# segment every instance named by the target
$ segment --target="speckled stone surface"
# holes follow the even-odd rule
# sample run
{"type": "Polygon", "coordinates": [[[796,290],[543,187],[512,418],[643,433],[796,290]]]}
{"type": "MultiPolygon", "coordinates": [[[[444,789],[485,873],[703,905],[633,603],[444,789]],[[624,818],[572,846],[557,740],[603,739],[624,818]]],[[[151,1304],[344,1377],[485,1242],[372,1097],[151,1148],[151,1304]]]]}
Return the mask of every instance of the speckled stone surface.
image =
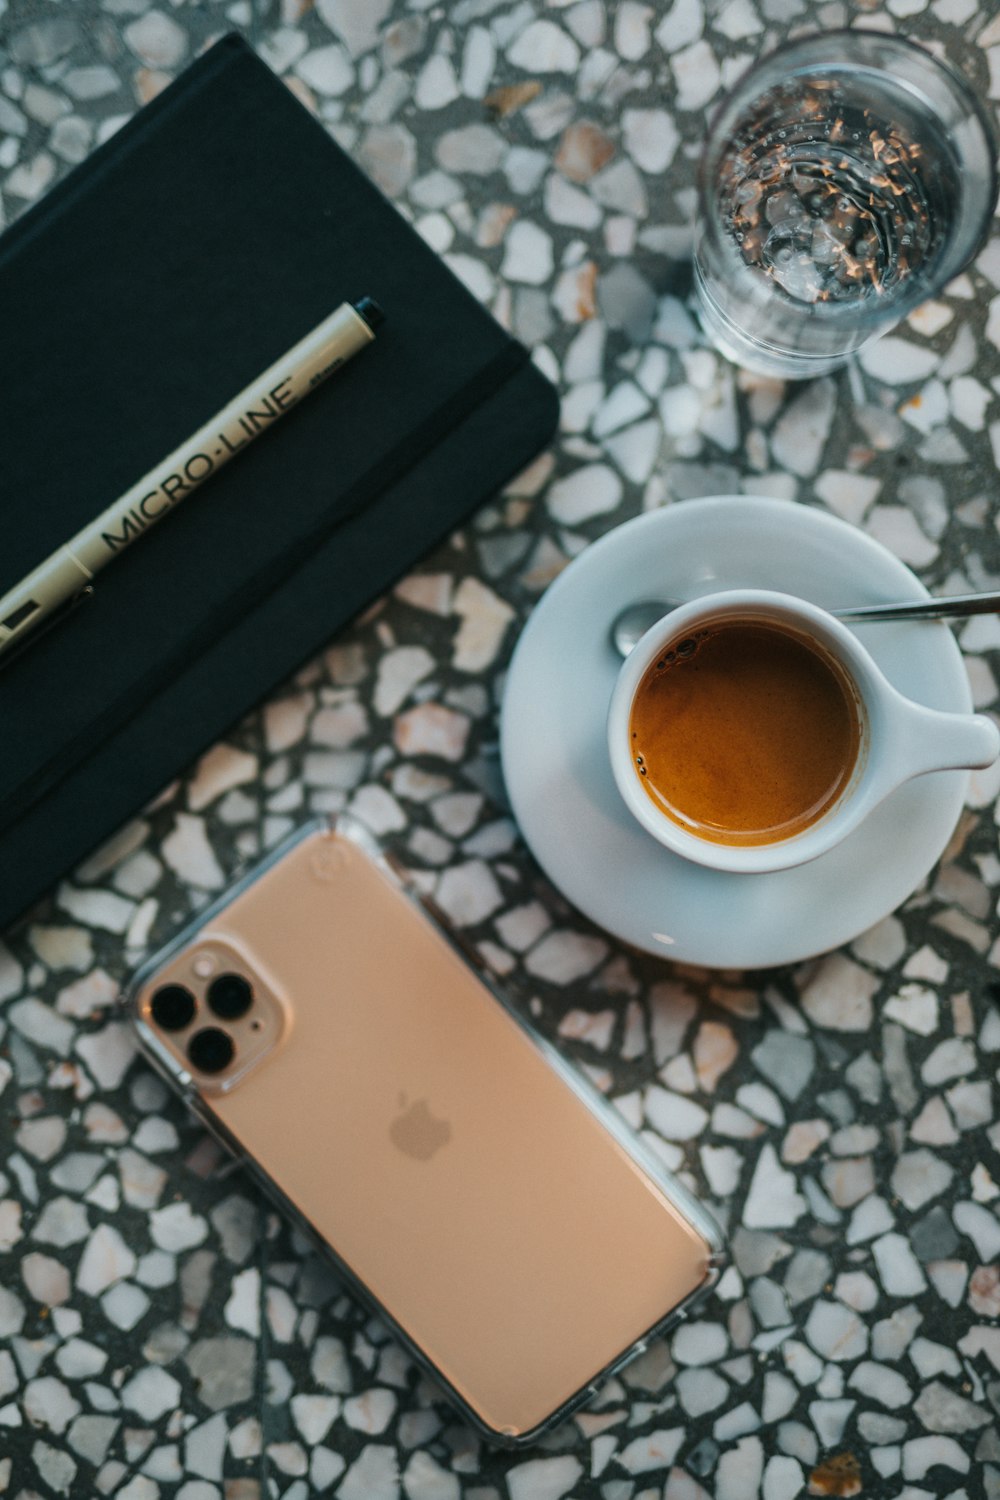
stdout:
{"type": "MultiPolygon", "coordinates": [[[[878,538],[938,592],[1000,586],[1000,235],[953,285],[840,376],[790,389],[738,373],[705,347],[685,305],[692,181],[707,109],[748,61],[798,28],[856,23],[902,32],[947,51],[985,97],[1000,101],[1000,21],[993,0],[619,0],[279,0],[65,0],[0,0],[0,224],[10,222],[223,31],[241,30],[499,319],[530,345],[564,397],[558,440],[518,481],[175,783],[0,942],[0,1494],[159,1500],[395,1500],[754,1500],[817,1494],[1000,1498],[1000,1195],[997,769],[975,776],[969,805],[938,866],[904,906],[841,951],[786,969],[742,975],[681,969],[634,952],[578,915],[542,877],[508,812],[497,751],[499,694],[518,631],[549,581],[596,536],[642,510],[705,494],[738,491],[824,507],[878,538]],[[114,998],[133,962],[306,814],[347,806],[403,857],[538,1024],[713,1207],[730,1238],[733,1261],[709,1302],[536,1450],[511,1456],[486,1448],[137,1059],[114,998]]],[[[977,706],[996,713],[1000,621],[982,617],[959,630],[977,706]]]]}

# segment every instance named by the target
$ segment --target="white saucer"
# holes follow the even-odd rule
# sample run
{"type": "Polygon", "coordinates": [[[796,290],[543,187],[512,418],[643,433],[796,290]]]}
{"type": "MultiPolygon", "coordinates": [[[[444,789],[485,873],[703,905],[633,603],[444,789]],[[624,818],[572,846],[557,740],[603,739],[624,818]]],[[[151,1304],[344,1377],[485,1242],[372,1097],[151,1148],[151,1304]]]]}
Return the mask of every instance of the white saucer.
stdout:
{"type": "MultiPolygon", "coordinates": [[[[667,596],[687,599],[726,586],[768,587],[798,594],[824,606],[926,597],[927,591],[905,565],[864,533],[826,513],[799,503],[737,496],[680,502],[627,522],[588,547],[551,585],[528,620],[511,661],[502,710],[501,755],[512,808],[527,843],[552,882],[591,920],[640,949],[682,962],[720,968],[757,968],[795,962],[846,943],[901,904],[923,880],[951,837],[967,792],[968,772],[937,772],[901,787],[842,845],[804,867],[767,875],[732,875],[696,866],[665,850],[632,819],[613,784],[606,747],[605,716],[619,661],[607,636],[613,616],[628,601],[667,596]]],[[[949,627],[939,622],[895,622],[854,627],[888,678],[908,696],[940,710],[969,711],[972,700],[961,654],[949,627]]]]}

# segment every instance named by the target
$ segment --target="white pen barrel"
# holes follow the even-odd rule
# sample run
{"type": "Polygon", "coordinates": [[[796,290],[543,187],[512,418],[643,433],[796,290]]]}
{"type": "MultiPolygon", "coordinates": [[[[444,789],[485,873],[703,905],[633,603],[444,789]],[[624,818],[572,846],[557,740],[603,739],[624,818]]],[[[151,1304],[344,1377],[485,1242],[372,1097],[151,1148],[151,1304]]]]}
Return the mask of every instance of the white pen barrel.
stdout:
{"type": "Polygon", "coordinates": [[[93,574],[187,496],[375,336],[369,326],[351,305],[345,303],[258,377],[66,545],[83,568],[93,574]]]}
{"type": "MultiPolygon", "coordinates": [[[[262,432],[374,338],[373,327],[354,307],[345,302],[268,368],[122,496],[0,598],[0,653],[78,593],[106,564],[262,432]]],[[[368,298],[360,305],[378,311],[368,298]]]]}

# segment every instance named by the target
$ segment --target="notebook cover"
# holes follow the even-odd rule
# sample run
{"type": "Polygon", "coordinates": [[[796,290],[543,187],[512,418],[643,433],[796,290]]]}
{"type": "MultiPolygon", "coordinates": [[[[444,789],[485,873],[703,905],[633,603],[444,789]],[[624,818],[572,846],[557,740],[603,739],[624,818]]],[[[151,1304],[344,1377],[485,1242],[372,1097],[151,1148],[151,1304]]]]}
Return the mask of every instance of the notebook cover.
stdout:
{"type": "Polygon", "coordinates": [[[0,928],[136,810],[531,458],[551,435],[557,416],[556,396],[520,346],[494,321],[249,47],[235,36],[223,39],[0,238],[0,324],[4,329],[4,439],[0,446],[0,592],[8,588],[106,506],[341,302],[374,295],[387,314],[374,342],[98,575],[94,596],[0,669],[0,928]]]}

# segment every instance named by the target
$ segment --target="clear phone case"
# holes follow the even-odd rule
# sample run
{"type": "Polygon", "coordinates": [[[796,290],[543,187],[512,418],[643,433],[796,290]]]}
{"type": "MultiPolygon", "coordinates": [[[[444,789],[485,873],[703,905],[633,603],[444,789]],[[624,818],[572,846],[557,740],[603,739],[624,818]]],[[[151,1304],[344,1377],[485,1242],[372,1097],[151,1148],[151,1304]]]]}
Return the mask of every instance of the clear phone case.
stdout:
{"type": "Polygon", "coordinates": [[[362,1301],[382,1317],[484,1437],[512,1447],[531,1443],[592,1396],[600,1384],[689,1311],[714,1286],[725,1258],[720,1233],[711,1216],[630,1131],[613,1107],[548,1043],[534,1033],[360,826],[344,819],[310,822],[241,879],[138,971],[123,998],[146,1056],[299,1228],[315,1242],[362,1301]]]}

